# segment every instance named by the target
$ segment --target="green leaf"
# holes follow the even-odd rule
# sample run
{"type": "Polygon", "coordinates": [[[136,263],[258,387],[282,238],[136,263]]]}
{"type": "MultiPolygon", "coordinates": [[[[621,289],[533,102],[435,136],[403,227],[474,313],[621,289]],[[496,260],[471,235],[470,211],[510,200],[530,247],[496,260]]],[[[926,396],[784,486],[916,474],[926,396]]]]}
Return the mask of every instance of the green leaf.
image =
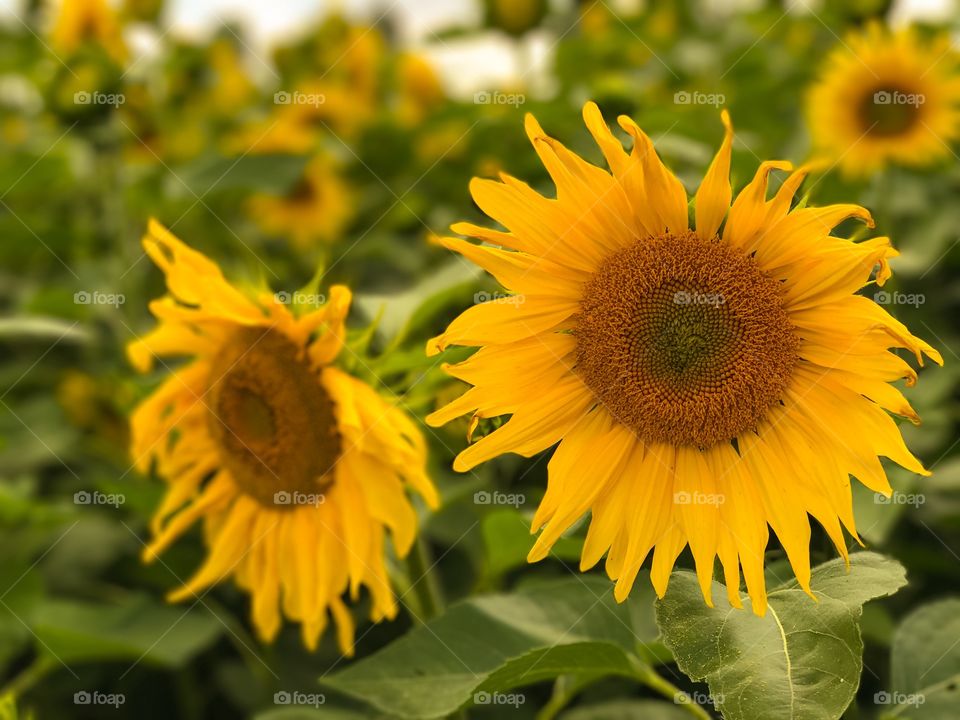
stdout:
{"type": "MultiPolygon", "coordinates": [[[[496,578],[516,568],[525,566],[527,556],[534,542],[530,530],[530,521],[516,510],[509,507],[491,512],[482,519],[482,533],[486,549],[487,567],[486,571],[489,578],[496,578]]],[[[573,563],[579,563],[582,543],[569,538],[560,538],[551,551],[551,555],[573,563]]]]}
{"type": "Polygon", "coordinates": [[[560,715],[561,720],[689,720],[692,716],[688,711],[679,706],[660,701],[638,700],[619,700],[572,709],[560,715]]]}
{"type": "Polygon", "coordinates": [[[672,650],[680,669],[693,679],[707,681],[715,703],[727,720],[825,720],[839,718],[854,697],[861,675],[863,646],[858,625],[863,603],[871,599],[890,595],[906,584],[904,569],[897,562],[869,551],[851,554],[849,572],[840,558],[814,568],[810,584],[818,603],[805,594],[794,579],[773,587],[768,594],[769,607],[763,618],[752,613],[749,598],[743,597],[744,609],[730,607],[722,584],[713,583],[714,609],[704,603],[695,574],[685,571],[674,573],[667,595],[657,603],[657,620],[665,645],[672,650]]]}
{"type": "Polygon", "coordinates": [[[177,172],[181,182],[171,187],[176,192],[187,192],[186,187],[201,197],[213,191],[242,190],[255,190],[277,193],[287,190],[301,177],[307,162],[308,157],[280,154],[273,155],[267,154],[261,155],[250,154],[240,157],[208,157],[198,161],[177,172]]]}
{"type": "Polygon", "coordinates": [[[66,663],[108,660],[144,661],[172,667],[180,666],[212,643],[222,631],[222,624],[207,611],[163,605],[145,596],[133,596],[117,604],[103,604],[65,600],[50,600],[36,608],[33,618],[33,629],[40,641],[40,649],[66,663]]]}
{"type": "Polygon", "coordinates": [[[632,613],[651,606],[651,592],[638,589],[627,603],[619,605],[613,599],[609,582],[597,577],[579,577],[546,583],[512,593],[476,597],[448,608],[446,613],[371,656],[334,675],[322,679],[320,683],[365,701],[379,710],[408,718],[432,718],[446,716],[475,699],[480,705],[493,694],[565,674],[634,676],[641,664],[634,651],[637,645],[654,641],[652,625],[639,629],[632,613]]]}
{"type": "Polygon", "coordinates": [[[960,598],[949,598],[920,607],[905,618],[895,633],[891,653],[892,693],[876,693],[873,701],[879,705],[889,705],[892,712],[906,718],[921,720],[951,720],[957,716],[957,708],[960,703],[960,617],[960,598]]]}

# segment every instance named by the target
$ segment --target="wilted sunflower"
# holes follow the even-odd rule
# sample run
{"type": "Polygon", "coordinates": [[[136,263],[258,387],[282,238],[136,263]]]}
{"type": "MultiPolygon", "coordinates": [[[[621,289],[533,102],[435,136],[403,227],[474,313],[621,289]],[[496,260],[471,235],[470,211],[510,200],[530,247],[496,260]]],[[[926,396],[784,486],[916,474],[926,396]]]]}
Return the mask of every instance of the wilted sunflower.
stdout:
{"type": "Polygon", "coordinates": [[[949,144],[960,136],[960,74],[957,55],[946,32],[927,39],[911,27],[892,32],[875,21],[861,31],[851,35],[829,55],[818,82],[812,87],[807,99],[807,111],[813,142],[818,149],[838,158],[843,171],[850,176],[870,174],[890,162],[914,166],[928,165],[951,153],[949,144]]]}
{"type": "Polygon", "coordinates": [[[184,586],[170,594],[173,601],[185,599],[230,576],[252,595],[252,619],[261,638],[269,642],[280,630],[281,614],[301,623],[304,643],[313,650],[326,625],[328,610],[336,621],[339,645],[344,654],[352,653],[354,624],[342,596],[348,591],[354,600],[364,584],[371,593],[371,619],[393,618],[397,607],[384,567],[384,528],[389,528],[398,555],[407,554],[416,533],[416,515],[405,493],[408,484],[435,507],[438,495],[425,472],[426,448],[421,432],[404,412],[384,401],[371,387],[331,365],[344,344],[344,321],[352,298],[346,287],[334,286],[326,305],[298,317],[269,292],[253,300],[226,281],[215,263],[182,243],[156,222],[151,222],[143,247],[165,274],[170,295],[150,304],[161,325],[128,348],[132,363],[145,373],[163,356],[194,356],[137,408],[132,418],[132,450],[139,470],[146,472],[152,463],[171,486],[151,525],[155,536],[144,552],[146,560],[154,559],[200,519],[209,551],[206,562],[184,586]]]}
{"type": "Polygon", "coordinates": [[[695,224],[688,222],[688,197],[680,181],[663,165],[647,135],[627,116],[619,125],[634,139],[628,156],[593,103],[586,104],[583,117],[613,173],[591,165],[545,134],[530,115],[526,132],[557,187],[557,199],[547,199],[514,177],[471,182],[473,199],[508,232],[460,223],[453,230],[488,242],[485,246],[447,237],[439,241],[487,270],[524,302],[494,301],[469,308],[427,346],[431,355],[451,345],[481,346],[472,357],[446,370],[474,387],[427,419],[437,425],[469,412],[475,420],[510,414],[510,420],[463,451],[453,465],[461,472],[507,451],[528,457],[560,442],[548,465],[548,486],[532,526],[543,530],[527,559],[544,559],[558,537],[589,510],[593,513],[580,564],[585,571],[607,554],[606,569],[622,602],[652,549],[652,584],[662,597],[677,556],[689,544],[707,603],[716,555],[722,562],[731,603],[739,607],[740,567],[756,613],[766,611],[763,565],[769,525],[779,537],[801,586],[809,592],[809,514],[819,521],[844,557],[847,552],[841,524],[856,538],[848,473],[876,492],[892,492],[877,456],[886,456],[914,472],[927,473],[906,448],[888,410],[917,421],[916,413],[889,381],[917,376],[889,347],[902,347],[942,362],[939,354],[868,298],[856,294],[877,267],[878,285],[889,277],[888,259],[896,255],[886,237],[856,242],[829,235],[844,218],[873,222],[867,210],[851,204],[791,209],[791,200],[809,169],[793,171],[773,198],[766,199],[769,172],[790,169],[789,162],[764,162],[733,203],[729,176],[733,130],[725,112],[726,136],[696,195],[695,224]]]}
{"type": "Polygon", "coordinates": [[[265,233],[289,237],[297,248],[304,249],[320,243],[328,243],[336,240],[352,216],[351,190],[340,177],[332,161],[324,156],[318,155],[308,163],[301,178],[285,193],[281,195],[262,193],[252,196],[248,202],[248,210],[251,217],[265,233]]]}

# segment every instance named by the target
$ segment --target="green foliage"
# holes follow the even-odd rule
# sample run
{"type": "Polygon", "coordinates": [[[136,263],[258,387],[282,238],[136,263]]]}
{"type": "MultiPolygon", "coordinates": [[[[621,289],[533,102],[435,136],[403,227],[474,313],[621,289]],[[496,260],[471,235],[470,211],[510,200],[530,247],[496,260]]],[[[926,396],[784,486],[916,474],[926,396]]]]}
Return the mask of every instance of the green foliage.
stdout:
{"type": "MultiPolygon", "coordinates": [[[[125,0],[125,22],[146,21],[127,35],[155,35],[153,51],[123,66],[93,42],[70,53],[53,46],[43,3],[30,0],[0,30],[0,576],[0,720],[98,717],[71,699],[79,689],[127,694],[110,717],[292,720],[421,717],[611,720],[815,718],[953,720],[960,686],[960,458],[958,454],[960,169],[954,161],[922,171],[890,168],[863,182],[828,171],[805,182],[804,203],[864,203],[901,253],[885,291],[914,299],[887,309],[944,353],[947,364],[904,391],[924,425],[901,424],[907,444],[934,474],[922,479],[884,463],[896,493],[890,501],[852,481],[852,499],[860,537],[872,552],[854,552],[848,572],[817,525],[812,536],[814,602],[798,588],[775,540],[767,550],[770,608],[763,618],[729,607],[724,587],[713,583],[714,608],[705,607],[694,575],[681,569],[659,603],[642,573],[628,602],[617,606],[603,573],[578,574],[585,525],[564,534],[546,561],[529,566],[532,515],[545,487],[549,455],[500,458],[462,476],[449,468],[466,441],[467,419],[424,431],[444,506],[434,514],[418,508],[422,537],[410,563],[387,558],[401,608],[395,621],[372,625],[365,594],[350,603],[358,635],[355,659],[342,658],[329,632],[315,653],[304,651],[296,627],[287,625],[271,645],[251,633],[249,598],[228,582],[176,607],[162,599],[197,568],[207,550],[200,530],[184,538],[158,564],[143,566],[140,555],[164,486],[155,474],[139,475],[129,455],[128,412],[169,374],[165,367],[143,378],[131,370],[123,347],[153,327],[147,305],[163,293],[162,278],[139,246],[147,218],[158,217],[245,287],[317,295],[342,282],[355,291],[344,366],[420,419],[463,390],[440,366],[469,357],[468,347],[426,358],[424,344],[465,308],[500,290],[494,279],[428,240],[459,219],[493,226],[469,197],[469,178],[507,172],[549,195],[554,189],[523,131],[523,115],[532,111],[548,132],[594,163],[603,162],[579,115],[583,100],[595,98],[610,121],[620,112],[633,115],[692,194],[721,138],[720,105],[730,108],[736,132],[731,176],[736,190],[751,179],[760,158],[803,162],[811,152],[801,104],[820,60],[848,31],[888,12],[887,2],[820,3],[815,14],[769,0],[735,12],[717,2],[629,3],[483,2],[472,17],[427,39],[440,53],[492,36],[518,68],[513,82],[479,89],[517,99],[514,104],[477,102],[470,92],[417,101],[403,79],[404,47],[388,13],[374,29],[331,15],[264,54],[240,26],[222,26],[208,38],[183,38],[165,24],[159,0],[125,0]],[[296,194],[310,159],[326,157],[349,192],[352,211],[333,243],[297,246],[286,233],[266,232],[248,210],[252,196],[296,194]],[[321,108],[279,106],[273,94],[312,86],[328,95],[321,108]],[[116,505],[83,505],[74,494],[95,490],[125,499],[116,505]],[[278,701],[293,691],[324,698],[315,708],[278,701]],[[117,105],[76,102],[76,92],[124,97],[117,105]],[[269,134],[283,110],[305,110],[302,120],[269,134]],[[691,91],[718,99],[715,104],[677,102],[691,91]],[[83,301],[94,292],[114,298],[112,304],[83,301]],[[531,66],[546,46],[544,77],[531,66]]],[[[484,418],[473,437],[490,432],[501,420],[484,418]]]]}
{"type": "Polygon", "coordinates": [[[812,570],[811,586],[816,602],[800,589],[795,579],[768,589],[768,609],[762,618],[751,612],[750,597],[744,598],[744,610],[731,607],[721,584],[713,583],[714,608],[705,606],[696,576],[688,572],[675,573],[665,598],[657,603],[657,618],[665,644],[673,653],[679,667],[693,679],[707,681],[714,703],[728,720],[751,720],[776,717],[792,720],[822,720],[839,718],[854,698],[862,670],[862,644],[858,622],[864,602],[893,594],[907,583],[903,567],[896,562],[874,553],[863,552],[851,554],[849,572],[842,560],[833,560],[812,570]]]}
{"type": "Polygon", "coordinates": [[[588,576],[542,584],[513,594],[481,596],[453,605],[445,614],[365,660],[321,680],[322,684],[364,700],[379,710],[408,718],[441,718],[468,704],[523,704],[524,696],[509,691],[534,683],[570,674],[585,678],[613,675],[632,677],[645,674],[642,646],[655,640],[652,623],[637,622],[630,607],[650,610],[650,591],[636,593],[624,607],[615,604],[606,582],[588,576]]]}

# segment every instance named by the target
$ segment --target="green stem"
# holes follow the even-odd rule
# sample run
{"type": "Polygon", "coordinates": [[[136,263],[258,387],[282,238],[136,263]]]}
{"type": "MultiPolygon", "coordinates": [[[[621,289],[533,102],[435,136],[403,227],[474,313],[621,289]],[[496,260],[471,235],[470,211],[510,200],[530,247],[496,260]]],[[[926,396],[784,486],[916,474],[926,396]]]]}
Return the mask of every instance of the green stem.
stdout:
{"type": "Polygon", "coordinates": [[[588,685],[597,679],[593,678],[585,680],[572,675],[561,675],[555,681],[551,698],[536,715],[536,720],[553,720],[569,703],[575,697],[588,685]]]}
{"type": "Polygon", "coordinates": [[[50,657],[42,655],[36,658],[33,663],[12,679],[0,692],[0,697],[11,695],[16,698],[20,696],[29,690],[49,673],[57,667],[56,661],[50,657]]]}
{"type": "Polygon", "coordinates": [[[425,623],[442,612],[444,604],[440,587],[436,575],[432,572],[433,566],[426,544],[423,539],[418,537],[406,559],[407,570],[409,578],[409,589],[417,599],[420,610],[419,616],[413,618],[419,623],[425,623]]]}
{"type": "MultiPolygon", "coordinates": [[[[658,694],[675,702],[678,693],[686,695],[683,691],[656,673],[653,668],[645,665],[641,665],[636,668],[636,679],[658,694]]],[[[712,720],[711,715],[703,708],[691,700],[690,702],[680,703],[679,707],[683,708],[700,720],[712,720]]]]}

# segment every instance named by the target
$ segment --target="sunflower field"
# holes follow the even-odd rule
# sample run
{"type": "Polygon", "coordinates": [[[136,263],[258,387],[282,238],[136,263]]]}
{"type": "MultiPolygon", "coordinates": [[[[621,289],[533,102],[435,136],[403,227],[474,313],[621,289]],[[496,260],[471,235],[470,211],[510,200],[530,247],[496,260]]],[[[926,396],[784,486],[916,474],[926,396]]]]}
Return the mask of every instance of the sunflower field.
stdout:
{"type": "MultiPolygon", "coordinates": [[[[942,13],[910,13],[921,2],[753,0],[457,0],[457,18],[414,41],[397,20],[397,3],[320,3],[312,21],[264,45],[252,27],[228,18],[202,33],[183,33],[162,0],[28,0],[4,4],[0,37],[0,720],[124,718],[635,720],[956,720],[960,708],[960,7],[946,0],[942,13]]],[[[413,18],[438,3],[403,3],[413,18]]]]}

